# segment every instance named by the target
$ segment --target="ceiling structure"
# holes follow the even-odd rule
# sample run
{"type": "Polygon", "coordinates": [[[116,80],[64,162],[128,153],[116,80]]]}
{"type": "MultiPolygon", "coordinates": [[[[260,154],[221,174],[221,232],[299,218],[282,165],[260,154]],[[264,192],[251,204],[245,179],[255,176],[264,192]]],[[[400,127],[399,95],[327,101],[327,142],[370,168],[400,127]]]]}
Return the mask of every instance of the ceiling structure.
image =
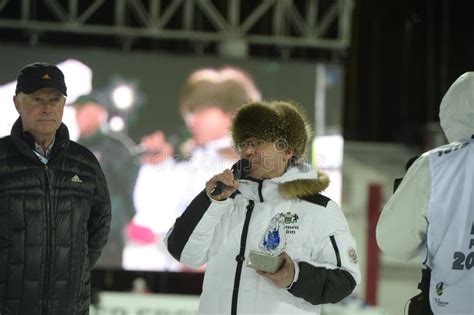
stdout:
{"type": "Polygon", "coordinates": [[[225,1],[199,0],[103,0],[88,1],[69,0],[0,0],[0,30],[22,31],[28,38],[31,44],[35,44],[38,40],[47,41],[49,34],[70,34],[115,37],[125,48],[140,40],[166,40],[187,42],[198,47],[204,43],[215,43],[217,52],[244,58],[252,46],[267,46],[290,49],[295,48],[307,48],[328,51],[345,51],[350,44],[353,4],[353,0],[270,0],[254,1],[232,0],[225,1]]]}
{"type": "Polygon", "coordinates": [[[344,135],[347,140],[404,142],[416,145],[423,142],[427,124],[438,121],[437,114],[440,100],[449,85],[463,72],[474,68],[474,32],[469,31],[474,27],[474,20],[469,15],[474,8],[474,2],[470,0],[459,1],[405,0],[383,3],[376,0],[144,0],[0,0],[0,42],[33,45],[65,46],[69,48],[97,47],[127,51],[159,51],[195,55],[217,55],[244,58],[260,57],[285,60],[328,61],[342,64],[345,70],[344,117],[344,135]]]}

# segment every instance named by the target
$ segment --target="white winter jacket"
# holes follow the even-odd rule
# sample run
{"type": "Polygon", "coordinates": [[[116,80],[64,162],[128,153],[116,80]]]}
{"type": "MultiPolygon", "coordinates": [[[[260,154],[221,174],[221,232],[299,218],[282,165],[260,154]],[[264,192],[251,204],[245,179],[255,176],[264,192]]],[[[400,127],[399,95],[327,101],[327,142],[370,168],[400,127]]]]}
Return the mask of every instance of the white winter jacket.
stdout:
{"type": "Polygon", "coordinates": [[[474,179],[474,72],[468,72],[459,77],[451,86],[443,98],[440,109],[440,123],[450,144],[433,149],[419,157],[409,169],[400,186],[384,207],[377,226],[377,241],[381,249],[389,255],[404,260],[410,260],[420,255],[431,272],[430,280],[428,284],[430,305],[434,314],[472,314],[474,292],[473,275],[474,259],[474,212],[473,207],[474,179]]]}
{"type": "Polygon", "coordinates": [[[290,168],[282,177],[264,180],[240,180],[239,190],[233,197],[223,201],[211,201],[204,192],[198,195],[175,224],[165,239],[168,249],[173,256],[181,262],[193,268],[207,264],[199,310],[200,314],[320,314],[320,304],[337,302],[349,295],[360,280],[360,275],[356,247],[345,218],[339,206],[326,197],[319,194],[328,184],[327,177],[307,165],[290,168]],[[296,273],[294,282],[289,289],[278,288],[267,279],[257,274],[256,270],[246,267],[249,250],[258,250],[271,219],[280,213],[285,216],[286,251],[295,263],[296,273]]]}
{"type": "MultiPolygon", "coordinates": [[[[415,258],[420,254],[425,255],[425,248],[428,226],[428,207],[431,196],[432,178],[429,155],[446,148],[441,147],[422,154],[410,168],[396,192],[390,199],[383,210],[377,226],[377,241],[381,249],[391,256],[407,261],[415,258]]],[[[451,86],[442,99],[439,116],[441,125],[447,138],[450,143],[468,139],[474,134],[474,72],[467,72],[459,77],[451,86]]]]}

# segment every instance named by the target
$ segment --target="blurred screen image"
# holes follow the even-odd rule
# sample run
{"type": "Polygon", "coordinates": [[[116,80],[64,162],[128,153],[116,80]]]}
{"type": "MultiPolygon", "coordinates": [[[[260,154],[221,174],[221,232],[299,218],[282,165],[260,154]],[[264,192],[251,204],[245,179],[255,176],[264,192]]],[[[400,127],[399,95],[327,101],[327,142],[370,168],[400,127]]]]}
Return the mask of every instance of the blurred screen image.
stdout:
{"type": "MultiPolygon", "coordinates": [[[[86,49],[67,49],[5,45],[0,52],[2,71],[0,75],[0,99],[3,107],[0,119],[0,137],[8,135],[12,125],[18,117],[13,104],[16,72],[25,64],[41,61],[57,64],[65,74],[68,96],[63,121],[68,127],[71,139],[89,148],[97,158],[104,171],[110,191],[112,206],[112,225],[109,239],[96,268],[134,270],[187,272],[204,270],[205,266],[197,270],[192,270],[180,264],[168,254],[163,243],[163,238],[176,220],[210,177],[230,167],[238,158],[229,135],[229,130],[233,112],[244,102],[263,99],[295,100],[314,118],[318,76],[315,63],[281,62],[258,60],[241,60],[145,53],[125,53],[86,49]]],[[[339,65],[324,64],[327,75],[325,88],[326,129],[337,134],[340,130],[340,113],[343,84],[342,69],[339,65]]]]}

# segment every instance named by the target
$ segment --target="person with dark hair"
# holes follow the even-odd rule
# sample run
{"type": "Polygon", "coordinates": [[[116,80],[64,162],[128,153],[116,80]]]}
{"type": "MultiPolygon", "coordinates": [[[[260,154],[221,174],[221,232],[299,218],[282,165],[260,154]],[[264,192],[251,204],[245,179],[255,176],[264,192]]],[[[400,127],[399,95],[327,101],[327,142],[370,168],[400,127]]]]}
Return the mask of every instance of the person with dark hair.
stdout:
{"type": "Polygon", "coordinates": [[[422,292],[410,301],[409,314],[423,315],[428,314],[473,314],[474,304],[474,218],[474,72],[467,72],[459,77],[451,86],[442,99],[439,114],[441,126],[450,143],[424,153],[410,166],[400,185],[384,207],[377,226],[377,243],[384,253],[404,261],[409,261],[421,255],[423,261],[422,280],[418,287],[422,292]]]}
{"type": "Polygon", "coordinates": [[[107,240],[110,227],[111,213],[110,199],[105,177],[97,160],[88,149],[70,140],[67,127],[61,122],[67,93],[63,74],[57,66],[44,63],[33,63],[22,68],[17,75],[16,91],[13,101],[20,116],[14,124],[10,135],[0,139],[0,314],[88,314],[90,302],[90,273],[98,259],[107,240]]]}
{"type": "Polygon", "coordinates": [[[355,241],[351,234],[345,217],[338,205],[319,193],[328,187],[330,181],[326,175],[303,162],[310,135],[310,126],[302,109],[291,103],[279,101],[268,102],[251,102],[239,108],[233,118],[231,130],[233,141],[240,153],[241,164],[246,165],[237,180],[231,171],[227,170],[212,177],[177,220],[164,239],[171,256],[194,269],[207,263],[199,309],[200,314],[321,314],[321,304],[338,302],[349,295],[360,280],[360,276],[355,241]],[[281,264],[258,263],[258,257],[280,257],[281,264]],[[220,192],[215,192],[222,182],[226,187],[220,192]],[[266,267],[276,265],[273,270],[266,267]]]}
{"type": "Polygon", "coordinates": [[[76,118],[79,134],[78,143],[87,147],[95,156],[99,162],[108,182],[109,191],[111,199],[112,213],[111,229],[108,241],[97,264],[97,267],[106,268],[120,268],[122,264],[122,254],[125,244],[125,227],[132,219],[135,213],[132,197],[135,183],[138,172],[138,164],[134,154],[131,150],[136,146],[130,138],[122,132],[110,130],[108,123],[110,104],[104,93],[96,92],[77,98],[73,105],[76,111],[76,118]]]}
{"type": "Polygon", "coordinates": [[[184,210],[209,177],[216,172],[228,168],[237,160],[238,156],[233,147],[229,132],[233,111],[246,102],[260,99],[260,94],[251,77],[241,69],[228,66],[216,69],[210,68],[199,69],[190,74],[182,88],[179,101],[179,109],[192,138],[181,145],[181,154],[185,159],[180,161],[173,156],[175,148],[167,140],[163,132],[159,131],[145,137],[140,145],[147,150],[143,157],[134,192],[134,203],[137,214],[128,228],[129,241],[124,254],[124,269],[159,270],[180,270],[183,266],[175,262],[167,253],[161,241],[175,220],[184,210]],[[141,256],[148,256],[145,261],[141,256]]]}

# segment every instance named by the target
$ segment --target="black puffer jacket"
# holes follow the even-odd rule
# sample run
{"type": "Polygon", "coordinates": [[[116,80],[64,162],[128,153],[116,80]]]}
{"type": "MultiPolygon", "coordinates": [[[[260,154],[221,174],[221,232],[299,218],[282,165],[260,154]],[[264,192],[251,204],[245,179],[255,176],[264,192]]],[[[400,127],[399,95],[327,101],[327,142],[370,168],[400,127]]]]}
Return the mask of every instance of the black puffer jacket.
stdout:
{"type": "Polygon", "coordinates": [[[95,157],[89,150],[70,140],[66,126],[62,124],[56,134],[52,155],[47,165],[43,164],[32,151],[28,135],[22,132],[21,120],[17,120],[12,129],[11,135],[0,139],[0,314],[40,314],[44,315],[61,314],[88,314],[90,299],[90,271],[97,260],[107,240],[110,227],[111,211],[110,200],[105,178],[95,157]]]}

